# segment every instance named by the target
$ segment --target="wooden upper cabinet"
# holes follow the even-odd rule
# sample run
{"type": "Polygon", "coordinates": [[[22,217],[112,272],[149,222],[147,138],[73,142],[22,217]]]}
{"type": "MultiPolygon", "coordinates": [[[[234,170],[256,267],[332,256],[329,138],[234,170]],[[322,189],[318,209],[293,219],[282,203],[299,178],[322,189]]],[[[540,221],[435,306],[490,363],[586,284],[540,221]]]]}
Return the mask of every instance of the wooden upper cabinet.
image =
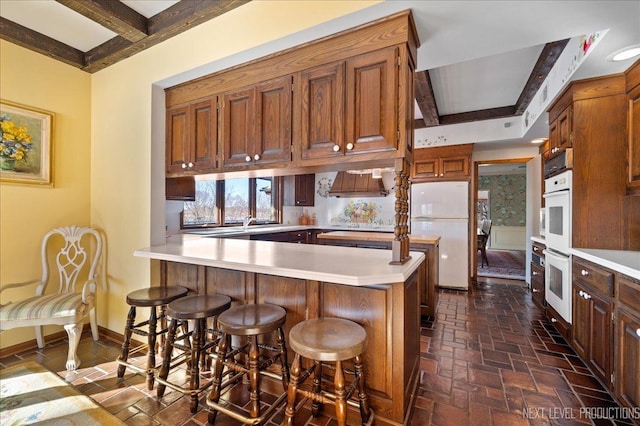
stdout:
{"type": "Polygon", "coordinates": [[[555,154],[572,146],[572,109],[570,105],[554,120],[550,123],[549,130],[549,157],[555,156],[555,154]]]}
{"type": "Polygon", "coordinates": [[[223,131],[223,164],[224,168],[290,160],[291,154],[292,96],[292,76],[286,76],[225,93],[223,99],[222,121],[223,131]]]}
{"type": "Polygon", "coordinates": [[[346,154],[397,150],[397,142],[398,126],[397,122],[398,88],[398,47],[391,47],[356,56],[347,60],[347,72],[346,143],[346,154]]]}
{"type": "Polygon", "coordinates": [[[301,73],[301,153],[302,159],[310,159],[340,156],[344,154],[344,132],[345,76],[345,62],[339,62],[310,69],[301,73]]]}
{"type": "Polygon", "coordinates": [[[217,169],[217,97],[198,102],[189,105],[174,108],[167,110],[166,131],[166,175],[173,176],[191,174],[195,172],[210,171],[217,169]]]}
{"type": "Polygon", "coordinates": [[[473,144],[464,144],[451,146],[417,149],[414,152],[414,162],[411,174],[411,178],[416,181],[424,180],[461,179],[468,179],[470,176],[470,170],[471,156],[473,144]]]}

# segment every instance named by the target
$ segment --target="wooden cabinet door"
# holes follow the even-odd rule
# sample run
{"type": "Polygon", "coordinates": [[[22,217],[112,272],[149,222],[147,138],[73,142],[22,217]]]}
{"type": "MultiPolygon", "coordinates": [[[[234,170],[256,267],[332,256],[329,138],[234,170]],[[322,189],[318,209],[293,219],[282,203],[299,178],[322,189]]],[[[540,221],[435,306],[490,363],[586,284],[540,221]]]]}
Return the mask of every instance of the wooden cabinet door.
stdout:
{"type": "Polygon", "coordinates": [[[457,157],[442,158],[440,161],[440,177],[464,177],[469,176],[469,158],[466,156],[461,156],[457,157]]]}
{"type": "Polygon", "coordinates": [[[340,156],[344,154],[344,141],[345,63],[340,62],[311,69],[301,73],[301,153],[302,159],[310,159],[340,156]]]}
{"type": "Polygon", "coordinates": [[[217,145],[218,141],[217,134],[217,116],[216,97],[191,105],[189,109],[190,125],[190,141],[191,161],[193,165],[189,170],[208,170],[217,168],[217,145]]]}
{"type": "Polygon", "coordinates": [[[589,360],[590,335],[590,303],[589,299],[585,298],[583,294],[588,294],[587,290],[577,281],[573,280],[572,305],[572,345],[577,354],[583,359],[589,360]]]}
{"type": "Polygon", "coordinates": [[[558,140],[557,138],[558,145],[557,147],[559,150],[563,150],[572,146],[572,108],[568,106],[563,112],[556,120],[558,128],[558,140]]]}
{"type": "MultiPolygon", "coordinates": [[[[249,154],[253,159],[254,163],[265,163],[291,161],[291,145],[292,107],[292,76],[286,76],[261,83],[256,86],[256,111],[255,115],[256,121],[255,142],[252,150],[249,154]]],[[[253,121],[246,124],[253,125],[253,121]]]]}
{"type": "Polygon", "coordinates": [[[188,118],[189,110],[188,106],[167,109],[166,118],[166,175],[172,175],[181,174],[187,166],[190,159],[189,148],[189,122],[188,118]]]}
{"type": "Polygon", "coordinates": [[[616,395],[621,402],[628,407],[632,408],[640,406],[640,318],[633,316],[622,310],[617,310],[617,345],[615,349],[616,357],[616,369],[617,373],[616,378],[615,391],[616,395]]]}
{"type": "Polygon", "coordinates": [[[628,186],[631,193],[640,192],[640,86],[638,86],[628,94],[628,99],[629,106],[628,113],[628,174],[628,186]]]}
{"type": "Polygon", "coordinates": [[[253,160],[254,153],[255,129],[255,86],[225,93],[223,96],[222,123],[223,153],[223,167],[235,167],[250,164],[253,160]]]}
{"type": "Polygon", "coordinates": [[[380,50],[356,56],[347,60],[347,67],[346,148],[346,155],[366,152],[388,151],[397,149],[397,118],[398,68],[397,64],[398,50],[395,46],[380,50]]]}
{"type": "Polygon", "coordinates": [[[593,293],[590,294],[590,339],[589,356],[588,361],[594,372],[610,388],[613,381],[611,376],[613,369],[612,361],[613,327],[613,304],[593,293]]]}
{"type": "Polygon", "coordinates": [[[315,174],[307,174],[303,175],[295,175],[295,206],[314,206],[315,196],[315,174]]]}
{"type": "MultiPolygon", "coordinates": [[[[548,142],[549,146],[549,149],[546,156],[543,157],[545,161],[557,151],[559,144],[559,134],[558,119],[554,120],[549,126],[549,138],[548,142]]],[[[543,173],[544,175],[544,170],[543,173]]]]}
{"type": "Polygon", "coordinates": [[[415,160],[413,168],[412,178],[420,177],[425,178],[431,178],[438,177],[440,172],[439,169],[439,158],[433,158],[431,159],[415,160]]]}

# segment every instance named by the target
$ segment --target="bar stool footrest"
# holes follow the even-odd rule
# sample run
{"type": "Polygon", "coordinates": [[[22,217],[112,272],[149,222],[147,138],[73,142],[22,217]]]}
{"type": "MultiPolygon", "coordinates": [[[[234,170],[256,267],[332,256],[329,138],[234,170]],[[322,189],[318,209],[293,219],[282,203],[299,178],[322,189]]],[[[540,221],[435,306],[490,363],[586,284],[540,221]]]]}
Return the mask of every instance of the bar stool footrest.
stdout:
{"type": "Polygon", "coordinates": [[[213,409],[226,415],[245,424],[252,425],[259,425],[264,423],[273,416],[272,414],[286,399],[288,393],[284,392],[278,397],[269,408],[264,411],[261,416],[255,418],[244,416],[217,403],[209,400],[207,402],[208,407],[213,409]]]}

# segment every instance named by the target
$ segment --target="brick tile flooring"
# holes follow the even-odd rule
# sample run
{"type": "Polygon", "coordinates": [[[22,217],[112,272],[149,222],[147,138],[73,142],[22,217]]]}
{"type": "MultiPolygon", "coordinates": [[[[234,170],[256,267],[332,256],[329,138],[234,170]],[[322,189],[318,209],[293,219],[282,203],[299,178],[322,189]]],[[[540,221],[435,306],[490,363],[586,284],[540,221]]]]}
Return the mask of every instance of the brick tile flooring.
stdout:
{"type": "MultiPolygon", "coordinates": [[[[584,408],[618,407],[611,395],[605,390],[533,303],[528,289],[517,282],[505,285],[504,280],[484,279],[467,292],[441,289],[436,321],[424,322],[421,333],[421,376],[409,425],[594,425],[633,424],[631,420],[618,418],[590,419],[584,412],[584,408]]],[[[69,374],[64,369],[67,347],[66,341],[53,342],[41,350],[34,350],[0,359],[0,369],[25,360],[35,360],[55,372],[130,425],[207,425],[207,415],[204,392],[197,413],[192,416],[189,410],[189,399],[168,388],[162,399],[157,399],[154,391],[147,391],[144,377],[128,373],[123,381],[116,378],[116,360],[120,350],[120,344],[104,340],[94,343],[86,333],[80,342],[79,355],[83,363],[78,371],[69,374]]],[[[304,407],[296,421],[296,425],[331,426],[336,424],[329,410],[325,416],[314,419],[304,407]]],[[[248,401],[246,386],[241,384],[222,397],[227,401],[242,405],[248,401]]],[[[235,421],[219,413],[216,425],[237,425],[235,421]]],[[[186,382],[185,371],[172,372],[175,381],[186,382]]],[[[282,418],[281,411],[269,421],[269,425],[278,425],[282,418]]],[[[133,358],[144,364],[144,356],[133,358]]],[[[605,416],[617,413],[613,410],[605,412],[605,416]]]]}

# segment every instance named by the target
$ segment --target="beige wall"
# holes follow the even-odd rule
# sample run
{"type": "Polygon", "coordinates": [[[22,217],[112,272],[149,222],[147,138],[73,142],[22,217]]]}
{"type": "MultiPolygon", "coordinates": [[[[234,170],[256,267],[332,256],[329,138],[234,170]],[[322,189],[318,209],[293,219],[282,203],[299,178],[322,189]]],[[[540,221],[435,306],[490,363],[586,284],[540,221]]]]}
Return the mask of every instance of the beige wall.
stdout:
{"type": "Polygon", "coordinates": [[[127,292],[150,285],[150,261],[133,257],[133,251],[163,238],[164,226],[163,173],[164,131],[163,96],[158,84],[177,75],[261,45],[375,3],[370,1],[285,1],[256,1],[248,4],[97,73],[92,77],[91,132],[92,149],[91,154],[91,216],[93,224],[105,230],[108,240],[108,291],[99,293],[98,324],[120,333],[124,327],[127,311],[125,300],[127,292]]]}
{"type": "MultiPolygon", "coordinates": [[[[55,227],[71,225],[90,225],[90,221],[91,76],[75,68],[7,42],[0,39],[0,95],[2,99],[55,113],[53,135],[53,175],[55,184],[54,188],[0,183],[0,284],[19,282],[41,277],[40,244],[45,233],[55,227]]],[[[32,327],[3,332],[0,338],[2,348],[36,338],[32,327]]],[[[10,290],[2,294],[1,303],[33,296],[35,285],[23,290],[10,290]]],[[[63,331],[62,327],[46,327],[44,333],[63,331]]]]}

